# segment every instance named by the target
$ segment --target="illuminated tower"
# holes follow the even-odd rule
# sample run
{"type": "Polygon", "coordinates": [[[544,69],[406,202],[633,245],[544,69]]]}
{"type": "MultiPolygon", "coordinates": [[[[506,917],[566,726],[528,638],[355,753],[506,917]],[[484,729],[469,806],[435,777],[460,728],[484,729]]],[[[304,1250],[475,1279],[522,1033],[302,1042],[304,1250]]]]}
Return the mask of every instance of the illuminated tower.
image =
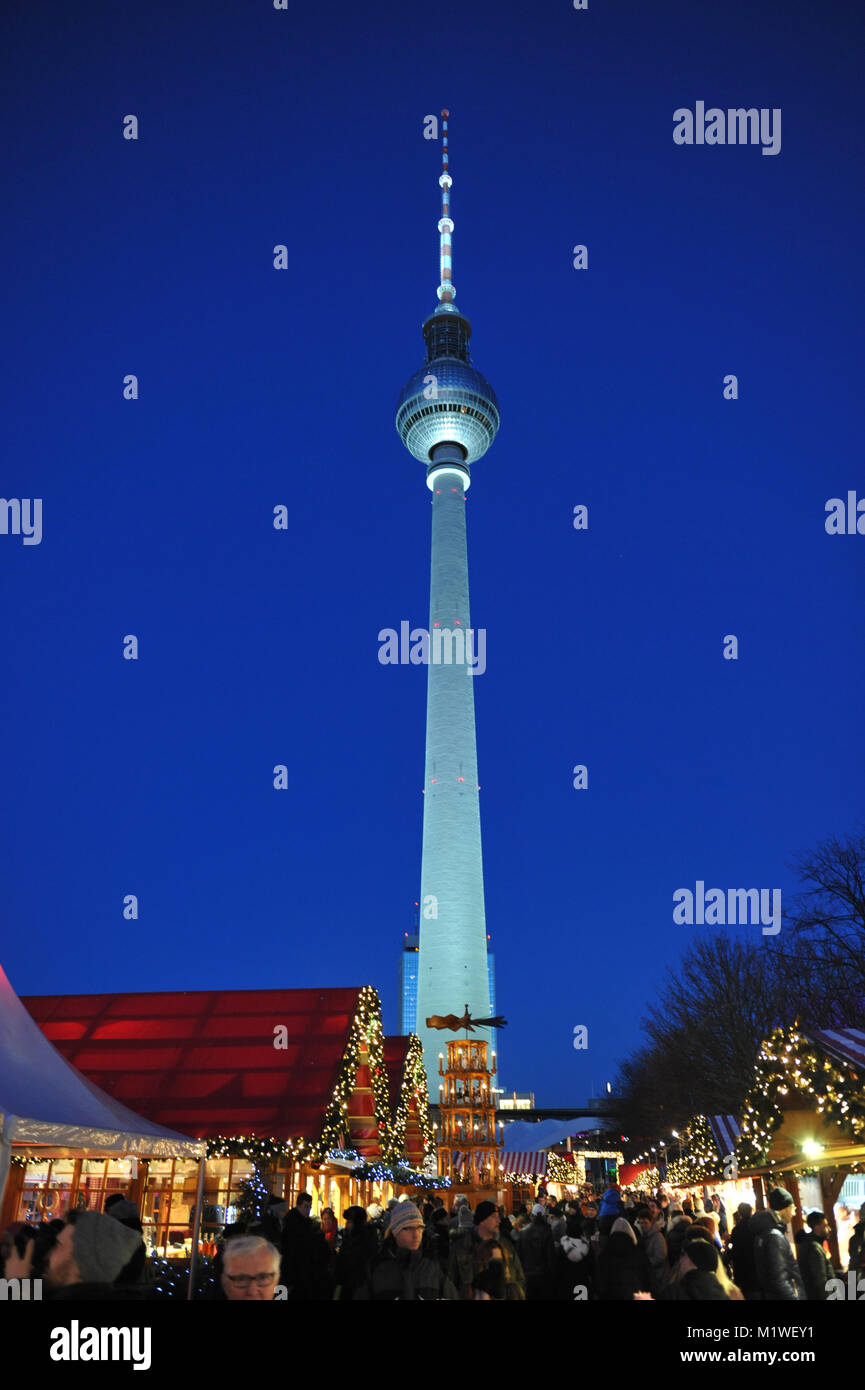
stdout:
{"type": "MultiPolygon", "coordinates": [[[[426,466],[426,481],[432,495],[431,573],[417,1026],[423,1045],[430,1094],[435,1096],[442,1035],[425,1027],[428,1015],[461,1014],[467,1001],[473,1018],[490,1018],[490,1009],[475,727],[473,670],[482,675],[486,652],[485,638],[472,632],[470,621],[465,512],[472,465],[486,453],[499,428],[499,407],[490,384],[470,363],[471,324],[457,309],[452,275],[448,112],[443,110],[441,192],[439,305],[423,324],[427,360],[406,383],[397,402],[396,428],[407,449],[426,466]]],[[[490,1042],[491,1030],[480,1030],[479,1036],[490,1042]]]]}

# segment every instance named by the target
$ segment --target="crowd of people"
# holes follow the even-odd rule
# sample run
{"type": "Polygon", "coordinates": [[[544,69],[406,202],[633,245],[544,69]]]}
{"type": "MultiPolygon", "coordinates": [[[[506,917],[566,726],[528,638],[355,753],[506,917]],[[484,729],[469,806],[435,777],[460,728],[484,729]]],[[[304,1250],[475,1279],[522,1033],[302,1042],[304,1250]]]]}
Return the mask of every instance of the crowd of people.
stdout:
{"type": "MultiPolygon", "coordinates": [[[[312,1197],[302,1192],[293,1204],[269,1196],[256,1214],[226,1231],[198,1296],[210,1301],[285,1300],[613,1301],[652,1300],[827,1300],[827,1284],[837,1275],[828,1252],[828,1222],[823,1212],[811,1211],[792,1244],[786,1232],[796,1210],[792,1195],[780,1186],[770,1191],[767,1209],[756,1212],[744,1202],[730,1216],[719,1195],[624,1191],[612,1182],[599,1200],[590,1188],[562,1201],[540,1188],[532,1204],[518,1204],[511,1216],[490,1200],[478,1200],[473,1210],[466,1196],[458,1194],[449,1210],[438,1193],[419,1204],[405,1197],[381,1205],[347,1207],[340,1222],[331,1208],[312,1218],[312,1197]]],[[[105,1212],[76,1211],[40,1227],[18,1222],[0,1237],[0,1276],[6,1279],[42,1279],[47,1299],[144,1299],[155,1296],[153,1269],[147,1258],[138,1211],[129,1200],[118,1194],[107,1201],[105,1212]]],[[[865,1203],[849,1235],[847,1270],[865,1276],[865,1203]]]]}

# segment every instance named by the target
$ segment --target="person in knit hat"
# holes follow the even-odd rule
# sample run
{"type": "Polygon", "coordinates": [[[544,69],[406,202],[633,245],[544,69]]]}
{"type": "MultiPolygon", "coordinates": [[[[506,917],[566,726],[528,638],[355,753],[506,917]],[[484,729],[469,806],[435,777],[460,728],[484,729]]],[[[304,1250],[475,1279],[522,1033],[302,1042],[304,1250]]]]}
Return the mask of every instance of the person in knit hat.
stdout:
{"type": "Polygon", "coordinates": [[[455,1301],[458,1295],[451,1282],[442,1271],[437,1261],[424,1254],[421,1249],[424,1233],[423,1215],[413,1202],[399,1202],[392,1212],[386,1236],[382,1248],[367,1277],[354,1293],[354,1300],[393,1301],[455,1301]]]}
{"type": "Polygon", "coordinates": [[[756,1277],[760,1298],[770,1301],[797,1301],[805,1299],[805,1291],[797,1261],[786,1235],[786,1228],[796,1211],[793,1196],[785,1189],[778,1187],[769,1192],[769,1209],[758,1212],[750,1219],[754,1238],[754,1261],[756,1277]]]}
{"type": "Polygon", "coordinates": [[[143,1282],[147,1255],[143,1237],[143,1229],[136,1204],[121,1195],[116,1194],[106,1200],[104,1212],[122,1225],[142,1236],[139,1246],[115,1282],[124,1285],[134,1285],[143,1282]]]}
{"type": "Polygon", "coordinates": [[[45,1272],[45,1281],[50,1290],[76,1289],[75,1296],[80,1296],[81,1286],[87,1286],[91,1296],[100,1296],[97,1290],[109,1291],[143,1244],[141,1235],[109,1215],[89,1210],[70,1212],[49,1257],[45,1272]]]}

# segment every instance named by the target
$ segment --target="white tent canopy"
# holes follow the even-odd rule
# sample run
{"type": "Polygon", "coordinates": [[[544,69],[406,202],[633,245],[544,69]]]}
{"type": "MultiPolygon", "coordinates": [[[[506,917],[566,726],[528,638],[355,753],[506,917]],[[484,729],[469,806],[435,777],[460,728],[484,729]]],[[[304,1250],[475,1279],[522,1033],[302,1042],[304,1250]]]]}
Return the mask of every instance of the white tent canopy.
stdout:
{"type": "Polygon", "coordinates": [[[538,1122],[505,1122],[503,1136],[504,1148],[509,1151],[520,1150],[543,1151],[573,1135],[590,1131],[601,1131],[603,1127],[598,1121],[597,1117],[576,1116],[565,1121],[550,1120],[538,1122]]]}
{"type": "Polygon", "coordinates": [[[0,1201],[4,1190],[13,1144],[48,1144],[165,1157],[202,1157],[207,1146],[201,1141],[161,1127],[131,1111],[90,1082],[59,1054],[21,1003],[10,982],[0,966],[0,1201]]]}

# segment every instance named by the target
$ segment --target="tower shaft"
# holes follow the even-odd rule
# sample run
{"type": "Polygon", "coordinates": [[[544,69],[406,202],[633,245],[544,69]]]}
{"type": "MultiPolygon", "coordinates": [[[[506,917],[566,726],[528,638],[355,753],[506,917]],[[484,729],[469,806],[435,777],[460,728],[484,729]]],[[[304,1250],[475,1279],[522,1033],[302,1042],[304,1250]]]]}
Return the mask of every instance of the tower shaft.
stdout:
{"type": "MultiPolygon", "coordinates": [[[[482,675],[486,662],[485,643],[471,636],[464,500],[474,464],[487,453],[501,422],[495,392],[470,360],[471,323],[457,308],[452,273],[451,177],[447,110],[442,110],[442,154],[438,305],[422,324],[427,361],[405,384],[397,401],[396,430],[409,452],[425,464],[427,486],[432,494],[432,532],[425,782],[416,1029],[424,1046],[424,1062],[431,1096],[436,1096],[439,1052],[445,1051],[442,1033],[426,1026],[426,1019],[436,1014],[461,1016],[466,1006],[474,1019],[491,1017],[479,808],[473,674],[482,675]]],[[[489,1042],[491,1029],[478,1029],[478,1042],[489,1042]]]]}
{"type": "MultiPolygon", "coordinates": [[[[443,1033],[426,1028],[425,1019],[434,1014],[461,1013],[467,1003],[473,1018],[489,1018],[490,1010],[474,705],[474,681],[469,664],[472,647],[477,660],[480,642],[471,639],[465,510],[466,475],[462,468],[442,466],[432,473],[432,524],[430,618],[421,898],[421,920],[418,969],[418,1031],[424,1046],[424,1059],[431,1089],[438,1071],[438,1053],[444,1049],[443,1033]],[[437,658],[437,631],[446,633],[437,658]]],[[[478,1037],[489,1040],[490,1030],[479,1030],[478,1037]]]]}

